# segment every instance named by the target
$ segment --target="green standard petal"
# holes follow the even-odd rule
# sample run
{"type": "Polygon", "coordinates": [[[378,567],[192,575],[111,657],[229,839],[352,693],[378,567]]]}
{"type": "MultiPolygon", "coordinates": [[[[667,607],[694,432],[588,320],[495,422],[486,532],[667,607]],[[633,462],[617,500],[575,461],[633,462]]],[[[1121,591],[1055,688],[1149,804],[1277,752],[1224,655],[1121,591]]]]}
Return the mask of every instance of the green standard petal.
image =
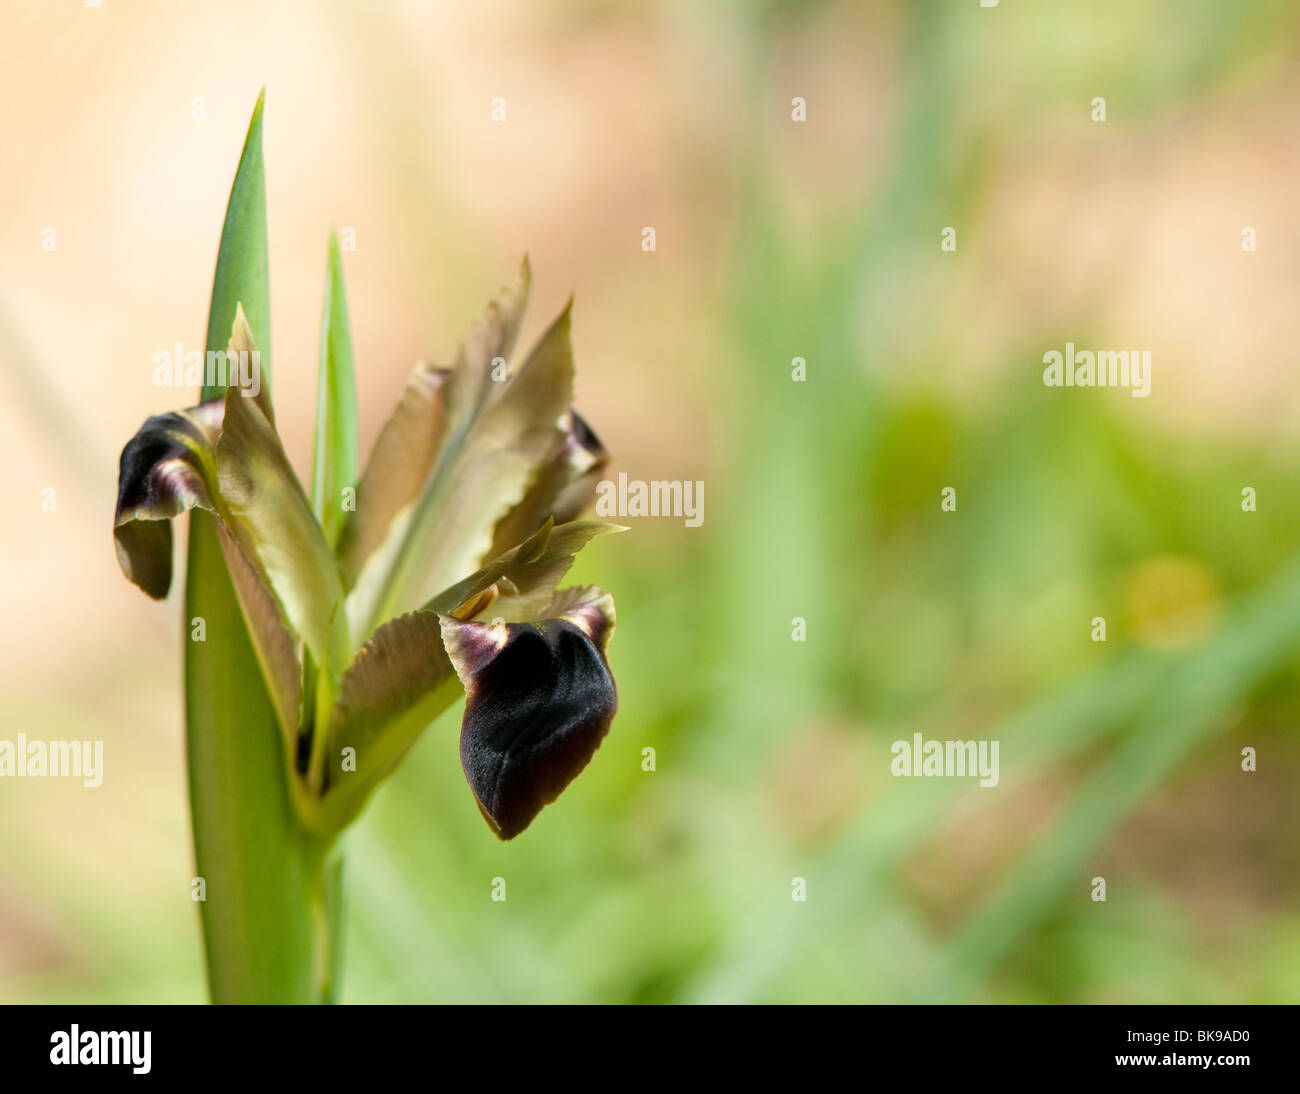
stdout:
{"type": "Polygon", "coordinates": [[[379,433],[357,488],[355,512],[346,512],[337,550],[346,588],[351,589],[367,567],[377,580],[387,570],[404,534],[410,510],[421,494],[442,444],[446,418],[443,388],[450,371],[420,362],[413,371],[396,408],[379,433]]]}
{"type": "Polygon", "coordinates": [[[480,318],[473,323],[461,342],[447,393],[449,416],[453,423],[467,422],[482,409],[485,403],[502,384],[495,374],[495,363],[501,360],[509,361],[516,344],[531,291],[531,266],[526,254],[522,261],[514,284],[501,289],[480,318]]]}
{"type": "Polygon", "coordinates": [[[284,616],[282,608],[254,564],[244,552],[237,539],[222,521],[215,519],[214,524],[226,564],[249,634],[252,646],[291,754],[296,750],[297,733],[301,720],[303,693],[302,670],[294,640],[284,616]]]}
{"type": "Polygon", "coordinates": [[[605,655],[615,624],[613,599],[594,587],[557,593],[551,616],[537,623],[488,623],[441,616],[443,639],[450,659],[467,692],[460,747],[463,770],[485,819],[501,839],[510,840],[526,829],[542,808],[554,801],[590,761],[609,729],[617,707],[617,692],[605,655]]]}
{"type": "Polygon", "coordinates": [[[369,634],[381,621],[414,607],[480,565],[490,554],[496,526],[524,497],[540,472],[561,449],[565,435],[562,427],[571,401],[573,369],[568,308],[558,317],[517,370],[507,375],[503,365],[515,343],[530,276],[525,262],[517,287],[502,294],[463,342],[456,367],[446,381],[446,439],[389,566],[373,581],[359,580],[348,606],[356,634],[369,634]]]}
{"type": "Polygon", "coordinates": [[[555,589],[572,565],[575,555],[598,535],[627,531],[624,526],[598,521],[577,521],[556,527],[550,519],[525,541],[433,598],[424,605],[424,609],[465,619],[485,615],[511,622],[542,618],[551,604],[555,589]]]}
{"type": "Polygon", "coordinates": [[[490,557],[496,557],[534,532],[550,517],[559,525],[576,520],[593,502],[600,473],[609,460],[609,454],[587,422],[571,408],[564,421],[564,439],[561,449],[541,471],[523,499],[497,526],[490,557]]]}
{"type": "Polygon", "coordinates": [[[227,523],[249,558],[253,560],[275,594],[293,631],[303,640],[314,660],[335,680],[347,661],[349,648],[341,582],[336,561],[274,428],[268,392],[262,384],[252,337],[240,311],[232,334],[231,351],[241,353],[238,381],[227,388],[223,426],[215,451],[222,505],[229,514],[227,523]]]}
{"type": "Polygon", "coordinates": [[[438,616],[420,609],[382,624],[362,648],[340,680],[338,700],[330,724],[323,778],[323,811],[325,827],[337,831],[355,816],[374,787],[395,768],[428,725],[460,696],[461,687],[442,645],[438,616]]]}

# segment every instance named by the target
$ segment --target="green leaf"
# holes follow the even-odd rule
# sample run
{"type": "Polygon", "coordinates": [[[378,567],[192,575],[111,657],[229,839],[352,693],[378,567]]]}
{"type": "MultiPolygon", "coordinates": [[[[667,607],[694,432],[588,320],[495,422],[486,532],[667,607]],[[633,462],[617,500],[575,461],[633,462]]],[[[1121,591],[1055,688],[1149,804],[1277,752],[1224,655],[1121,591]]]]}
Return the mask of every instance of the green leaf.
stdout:
{"type": "MultiPolygon", "coordinates": [[[[316,846],[297,823],[290,793],[285,750],[276,729],[276,710],[266,686],[224,560],[212,516],[196,510],[191,514],[184,623],[187,758],[197,875],[205,880],[206,898],[200,904],[211,996],[214,1002],[286,1002],[319,1000],[322,975],[316,925],[322,898],[316,846]],[[193,640],[196,619],[203,619],[204,641],[193,640]]],[[[241,300],[267,369],[270,344],[265,199],[261,141],[263,97],[258,97],[231,193],[218,255],[206,348],[223,350],[241,300]]],[[[220,387],[204,388],[204,401],[224,394],[220,387]]]]}
{"type": "MultiPolygon", "coordinates": [[[[209,351],[225,349],[235,318],[237,306],[241,303],[261,350],[263,371],[268,383],[270,378],[270,317],[264,170],[262,146],[262,125],[265,94],[264,88],[256,102],[228,203],[219,249],[205,345],[209,351]]],[[[224,395],[224,385],[204,385],[200,403],[224,395]]]]}
{"type": "Polygon", "coordinates": [[[334,547],[347,512],[343,507],[342,491],[357,482],[357,413],[350,325],[337,234],[330,230],[320,345],[316,429],[312,485],[312,503],[329,545],[334,547]]]}
{"type": "Polygon", "coordinates": [[[297,822],[287,787],[285,751],[275,730],[276,715],[227,573],[211,515],[198,510],[192,513],[186,595],[186,642],[185,675],[187,751],[196,876],[204,879],[206,899],[197,905],[202,919],[210,996],[215,1003],[274,1003],[315,1001],[319,993],[315,925],[317,872],[312,862],[313,844],[297,822]],[[204,619],[205,642],[191,641],[190,620],[204,619]]]}

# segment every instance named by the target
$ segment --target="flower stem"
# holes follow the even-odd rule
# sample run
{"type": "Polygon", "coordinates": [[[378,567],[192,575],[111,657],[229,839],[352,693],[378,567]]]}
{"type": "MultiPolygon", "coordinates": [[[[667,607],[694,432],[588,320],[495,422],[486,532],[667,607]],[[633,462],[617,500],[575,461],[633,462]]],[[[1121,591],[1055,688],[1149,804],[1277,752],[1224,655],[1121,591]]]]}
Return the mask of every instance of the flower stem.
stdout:
{"type": "Polygon", "coordinates": [[[198,511],[192,516],[187,579],[185,661],[188,765],[197,877],[203,878],[201,912],[211,998],[215,1002],[311,1002],[321,998],[315,906],[320,902],[323,845],[301,822],[291,800],[284,748],[274,713],[223,559],[211,517],[198,511]],[[204,619],[204,640],[194,640],[193,619],[204,619]]]}

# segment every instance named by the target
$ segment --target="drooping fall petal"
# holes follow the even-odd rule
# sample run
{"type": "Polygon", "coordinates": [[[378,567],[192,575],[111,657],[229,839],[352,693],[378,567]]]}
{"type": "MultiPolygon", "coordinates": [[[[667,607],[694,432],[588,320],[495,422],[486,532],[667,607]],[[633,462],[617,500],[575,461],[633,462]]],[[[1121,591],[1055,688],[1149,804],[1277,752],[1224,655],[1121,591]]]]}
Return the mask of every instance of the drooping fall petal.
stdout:
{"type": "Polygon", "coordinates": [[[153,597],[166,596],[172,574],[170,518],[196,506],[212,512],[221,546],[260,665],[287,741],[295,739],[301,703],[301,667],[294,645],[295,634],[310,645],[332,648],[340,665],[346,658],[346,630],[340,630],[342,594],[335,564],[275,433],[268,388],[262,383],[251,334],[241,307],[237,307],[227,364],[233,374],[226,395],[195,408],[150,418],[122,452],[115,534],[119,560],[126,575],[153,597]]]}
{"type": "Polygon", "coordinates": [[[219,430],[223,404],[219,399],[191,409],[154,416],[148,419],[121,452],[114,534],[117,557],[125,576],[156,600],[165,597],[171,585],[173,544],[171,519],[196,506],[212,511],[215,468],[212,449],[215,430],[219,430]]]}
{"type": "Polygon", "coordinates": [[[170,520],[195,506],[213,513],[222,550],[286,739],[296,733],[301,697],[300,667],[284,614],[254,562],[250,560],[226,522],[230,519],[218,491],[215,446],[220,431],[225,401],[218,398],[195,408],[151,417],[124,448],[120,463],[119,491],[114,534],[119,561],[125,575],[152,597],[163,598],[169,590],[172,574],[173,535],[170,520]]]}
{"type": "Polygon", "coordinates": [[[556,585],[572,564],[574,555],[597,535],[624,530],[619,526],[589,520],[553,528],[549,521],[528,540],[438,595],[423,607],[380,624],[341,678],[338,699],[330,724],[325,783],[326,805],[331,824],[341,824],[354,815],[379,780],[395,767],[424,728],[460,694],[460,684],[443,645],[439,614],[469,619],[482,612],[494,618],[503,610],[507,619],[538,619],[557,604],[562,611],[569,602],[555,593],[556,585]]]}
{"type": "Polygon", "coordinates": [[[441,616],[443,640],[450,659],[467,692],[461,739],[462,766],[484,817],[500,838],[507,841],[526,829],[542,808],[554,801],[588,763],[608,731],[617,707],[617,692],[605,655],[615,622],[612,598],[594,588],[557,593],[550,616],[537,623],[491,623],[441,616]]]}

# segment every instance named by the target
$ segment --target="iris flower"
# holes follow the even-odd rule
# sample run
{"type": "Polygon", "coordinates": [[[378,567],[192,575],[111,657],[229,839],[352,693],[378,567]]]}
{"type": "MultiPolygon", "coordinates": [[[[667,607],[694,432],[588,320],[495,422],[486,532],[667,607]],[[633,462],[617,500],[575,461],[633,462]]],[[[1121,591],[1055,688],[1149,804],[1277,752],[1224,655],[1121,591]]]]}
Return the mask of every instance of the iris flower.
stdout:
{"type": "Polygon", "coordinates": [[[434,718],[465,690],[460,752],[464,772],[484,818],[502,840],[517,836],[587,765],[609,729],[618,701],[606,653],[616,623],[612,597],[596,587],[557,588],[580,548],[617,525],[577,519],[594,499],[596,479],[608,453],[571,406],[573,381],[569,303],[515,369],[508,369],[527,301],[531,274],[525,258],[516,284],[500,292],[462,342],[453,368],[417,364],[359,479],[318,517],[284,450],[243,307],[237,308],[228,350],[244,363],[221,398],[148,419],[122,451],[114,534],[123,573],[152,598],[166,597],[172,580],[172,519],[197,506],[214,516],[222,551],[282,733],[292,800],[308,828],[327,836],[344,828],[434,718]]]}

